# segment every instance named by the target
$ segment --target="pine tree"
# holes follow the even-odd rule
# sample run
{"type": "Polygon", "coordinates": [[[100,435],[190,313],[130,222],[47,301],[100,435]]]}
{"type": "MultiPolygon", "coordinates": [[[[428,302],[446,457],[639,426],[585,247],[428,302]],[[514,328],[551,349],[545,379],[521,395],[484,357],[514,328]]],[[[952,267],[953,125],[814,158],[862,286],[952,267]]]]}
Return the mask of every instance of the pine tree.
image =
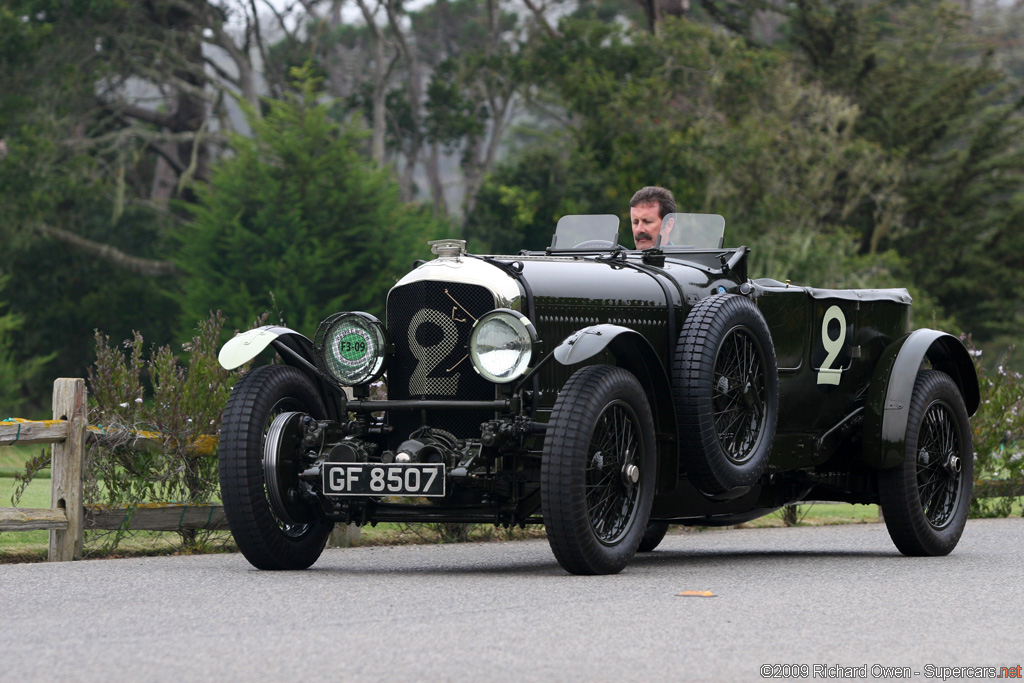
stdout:
{"type": "Polygon", "coordinates": [[[187,280],[182,299],[184,329],[214,310],[223,310],[230,326],[245,327],[266,310],[272,317],[311,335],[318,321],[338,310],[362,310],[381,315],[389,287],[409,269],[414,258],[427,256],[426,240],[443,235],[446,228],[420,207],[401,203],[397,186],[386,169],[377,168],[360,153],[365,134],[354,127],[333,122],[329,117],[330,103],[317,101],[316,82],[300,69],[296,90],[281,100],[267,101],[268,110],[262,119],[247,111],[253,137],[233,136],[231,142],[232,154],[215,167],[208,187],[198,189],[199,199],[192,223],[184,230],[177,261],[187,280]]]}

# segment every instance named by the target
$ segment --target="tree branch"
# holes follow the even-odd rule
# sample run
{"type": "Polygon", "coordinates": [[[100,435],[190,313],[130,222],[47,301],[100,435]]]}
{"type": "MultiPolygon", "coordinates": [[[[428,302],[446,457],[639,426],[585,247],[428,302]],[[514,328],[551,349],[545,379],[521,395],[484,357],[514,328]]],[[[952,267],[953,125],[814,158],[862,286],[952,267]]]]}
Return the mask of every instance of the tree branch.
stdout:
{"type": "Polygon", "coordinates": [[[150,277],[172,277],[178,275],[178,270],[172,262],[148,259],[132,256],[115,247],[88,239],[66,230],[40,223],[33,226],[42,234],[46,236],[72,246],[81,251],[99,258],[131,272],[150,277]]]}
{"type": "Polygon", "coordinates": [[[559,33],[550,24],[544,14],[544,10],[538,7],[530,0],[523,0],[527,7],[533,14],[548,35],[553,38],[559,38],[559,33]]]}
{"type": "Polygon", "coordinates": [[[167,114],[155,111],[129,103],[110,103],[98,98],[98,102],[105,110],[132,118],[145,123],[148,123],[162,127],[170,127],[173,117],[167,114]]]}

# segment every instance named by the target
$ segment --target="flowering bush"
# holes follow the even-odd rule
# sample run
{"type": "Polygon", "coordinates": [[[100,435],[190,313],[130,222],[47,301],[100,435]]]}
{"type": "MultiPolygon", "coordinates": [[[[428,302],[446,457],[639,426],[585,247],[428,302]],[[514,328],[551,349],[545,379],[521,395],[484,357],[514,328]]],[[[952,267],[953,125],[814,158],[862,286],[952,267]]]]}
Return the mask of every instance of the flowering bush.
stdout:
{"type": "MultiPolygon", "coordinates": [[[[975,492],[984,494],[984,489],[1003,488],[992,493],[1005,493],[1008,488],[1019,492],[1024,486],[1024,379],[1020,373],[1011,370],[1005,365],[999,365],[993,373],[987,371],[981,363],[981,352],[973,347],[968,336],[966,340],[978,373],[981,396],[981,404],[972,421],[975,456],[975,477],[978,487],[975,492]],[[993,481],[999,482],[999,487],[990,486],[993,481]]],[[[1015,496],[976,498],[972,503],[971,516],[989,517],[1010,515],[1015,496]]]]}
{"type": "MultiPolygon", "coordinates": [[[[217,348],[224,320],[218,312],[198,325],[196,336],[182,347],[188,362],[184,366],[168,345],[154,350],[147,360],[144,356],[142,335],[136,332],[133,339],[123,341],[123,349],[110,345],[107,337],[96,332],[96,363],[88,372],[90,399],[90,424],[100,426],[106,437],[90,446],[85,463],[85,501],[129,508],[142,502],[210,502],[219,499],[215,442],[206,437],[219,433],[221,415],[237,375],[223,370],[217,362],[217,348]],[[155,432],[163,445],[159,448],[135,444],[139,431],[155,432]]],[[[193,531],[183,531],[186,542],[196,538],[193,531]]]]}

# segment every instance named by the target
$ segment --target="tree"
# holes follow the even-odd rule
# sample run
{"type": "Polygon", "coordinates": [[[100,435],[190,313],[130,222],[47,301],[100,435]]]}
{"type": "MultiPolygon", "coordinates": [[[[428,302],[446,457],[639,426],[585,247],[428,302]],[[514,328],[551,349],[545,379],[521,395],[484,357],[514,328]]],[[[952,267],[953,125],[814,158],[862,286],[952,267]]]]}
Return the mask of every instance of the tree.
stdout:
{"type": "MultiPolygon", "coordinates": [[[[878,282],[899,260],[858,260],[858,240],[850,221],[859,212],[869,212],[884,223],[896,220],[902,166],[878,145],[852,135],[860,110],[846,98],[800,80],[779,51],[749,48],[743,41],[718,35],[691,22],[668,19],[660,37],[633,40],[611,25],[589,22],[563,22],[559,39],[541,46],[535,54],[553,101],[562,102],[569,125],[540,148],[531,149],[512,164],[504,165],[484,184],[467,236],[508,252],[547,244],[558,216],[569,213],[613,213],[625,219],[631,194],[642,185],[659,184],[672,189],[682,210],[725,214],[728,244],[754,246],[753,272],[823,285],[863,284],[870,272],[878,282]]],[[[625,221],[620,222],[622,243],[633,243],[625,221]]]]}
{"type": "MultiPolygon", "coordinates": [[[[5,92],[5,103],[0,105],[0,137],[8,147],[20,147],[23,155],[37,149],[44,155],[35,162],[64,183],[83,183],[107,196],[114,223],[129,204],[143,205],[152,212],[155,230],[167,230],[177,216],[170,204],[173,199],[191,199],[191,183],[206,181],[213,147],[223,140],[220,132],[232,126],[226,103],[232,93],[253,104],[259,101],[254,63],[268,61],[255,0],[173,0],[64,2],[56,0],[12,0],[0,13],[0,25],[11,29],[10,49],[0,51],[0,91],[5,92]],[[27,144],[26,135],[53,141],[57,151],[27,144]],[[229,20],[241,28],[237,33],[227,28],[229,20]]],[[[158,278],[175,274],[170,262],[144,254],[135,259],[116,243],[96,242],[73,225],[55,220],[53,206],[30,206],[35,220],[9,218],[0,227],[63,243],[118,266],[158,278]]],[[[43,194],[9,193],[4,198],[8,207],[39,199],[43,194]]],[[[289,22],[269,0],[263,1],[283,27],[289,22]]]]}
{"type": "Polygon", "coordinates": [[[805,80],[819,80],[830,90],[848,97],[859,109],[854,135],[882,147],[890,157],[902,159],[905,171],[899,187],[903,202],[899,221],[877,222],[871,212],[854,213],[848,221],[860,239],[859,253],[866,256],[888,248],[897,251],[907,265],[909,275],[981,342],[1001,334],[1020,337],[1024,331],[1018,311],[1024,306],[1024,264],[1019,226],[1024,208],[1021,186],[1024,179],[1024,86],[1013,47],[1019,28],[1019,7],[985,7],[976,18],[964,13],[960,4],[934,0],[895,3],[846,0],[800,0],[791,4],[768,3],[764,0],[701,0],[702,7],[720,23],[740,33],[752,45],[760,40],[753,28],[756,18],[769,13],[779,18],[777,44],[793,51],[801,60],[805,80]]]}
{"type": "MultiPolygon", "coordinates": [[[[0,315],[0,410],[5,415],[17,415],[20,407],[26,403],[25,392],[26,387],[34,383],[53,356],[37,357],[26,360],[15,353],[16,341],[21,332],[24,321],[22,317],[13,313],[5,312],[0,315]]],[[[9,277],[0,277],[0,291],[5,290],[9,277]]],[[[6,302],[0,302],[0,312],[7,307],[6,302]]]]}
{"type": "Polygon", "coordinates": [[[260,119],[246,106],[253,137],[231,136],[232,153],[215,168],[209,186],[198,189],[200,202],[193,210],[193,221],[183,229],[177,263],[187,277],[181,298],[183,327],[217,309],[223,310],[231,326],[244,327],[264,311],[271,311],[293,327],[311,333],[320,319],[337,310],[362,310],[382,315],[386,292],[398,276],[408,270],[414,257],[427,255],[425,241],[443,235],[448,227],[418,207],[401,203],[395,181],[360,155],[364,135],[354,126],[331,122],[329,102],[320,102],[308,71],[299,74],[295,90],[280,100],[266,102],[267,114],[260,119]]]}
{"type": "Polygon", "coordinates": [[[371,151],[377,162],[394,164],[405,201],[428,194],[438,215],[448,214],[450,200],[462,199],[461,214],[471,214],[476,191],[485,173],[492,168],[507,127],[518,112],[524,83],[518,68],[520,49],[529,36],[517,14],[503,10],[498,0],[441,0],[410,12],[400,0],[360,0],[358,4],[365,23],[357,26],[343,24],[338,0],[304,2],[311,15],[307,34],[331,95],[348,104],[348,113],[362,114],[372,132],[371,151]],[[451,190],[442,181],[441,168],[445,155],[458,155],[459,180],[451,190]],[[417,183],[426,180],[425,192],[417,183]]]}
{"type": "Polygon", "coordinates": [[[165,230],[169,216],[145,203],[129,202],[115,212],[117,186],[105,180],[99,161],[72,142],[60,138],[67,128],[44,114],[17,127],[17,134],[7,138],[7,151],[0,163],[0,232],[5,238],[5,248],[0,256],[0,270],[10,278],[10,310],[24,320],[13,353],[17,362],[26,363],[37,357],[54,356],[48,367],[49,377],[39,376],[29,392],[42,404],[49,393],[53,376],[82,376],[91,359],[92,333],[97,326],[128,338],[134,329],[146,329],[151,338],[169,343],[178,308],[165,294],[166,278],[153,278],[150,267],[164,268],[164,260],[145,256],[160,254],[167,246],[165,230]],[[84,240],[85,250],[52,237],[51,233],[84,240]],[[106,249],[107,253],[102,259],[87,249],[106,249]]]}
{"type": "MultiPolygon", "coordinates": [[[[170,209],[170,198],[183,196],[189,180],[203,177],[207,155],[210,109],[201,49],[202,29],[191,13],[200,3],[157,0],[153,2],[14,0],[0,8],[0,22],[5,38],[0,60],[0,137],[3,141],[0,166],[0,233],[5,241],[0,270],[11,277],[11,310],[25,318],[15,357],[22,361],[59,351],[48,369],[60,375],[82,375],[89,361],[92,332],[96,325],[123,337],[144,326],[151,338],[167,343],[178,312],[163,290],[176,271],[165,256],[177,216],[170,209]]],[[[48,386],[39,385],[35,395],[48,394],[48,386]]]]}
{"type": "Polygon", "coordinates": [[[1024,208],[1024,83],[1011,78],[997,66],[995,58],[970,36],[966,17],[943,3],[927,3],[891,15],[892,33],[873,44],[874,67],[847,89],[865,112],[859,124],[859,134],[904,157],[908,172],[902,188],[906,199],[904,230],[874,238],[864,249],[890,244],[908,259],[913,277],[982,342],[1001,334],[1022,334],[1017,312],[1024,304],[1024,238],[1019,230],[1024,208]]]}

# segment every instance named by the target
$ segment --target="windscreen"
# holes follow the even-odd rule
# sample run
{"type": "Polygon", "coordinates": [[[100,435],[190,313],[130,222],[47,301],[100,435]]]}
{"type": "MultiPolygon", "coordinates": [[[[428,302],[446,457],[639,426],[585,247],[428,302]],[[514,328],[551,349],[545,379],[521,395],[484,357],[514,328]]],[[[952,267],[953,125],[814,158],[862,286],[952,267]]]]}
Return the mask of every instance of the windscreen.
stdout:
{"type": "Polygon", "coordinates": [[[722,216],[715,214],[673,213],[667,215],[662,219],[661,240],[660,246],[666,250],[699,249],[717,249],[722,247],[724,239],[725,220],[722,216]]]}
{"type": "Polygon", "coordinates": [[[618,236],[619,220],[617,216],[608,214],[602,215],[566,215],[559,219],[551,247],[557,249],[590,248],[613,247],[617,242],[618,236]]]}

